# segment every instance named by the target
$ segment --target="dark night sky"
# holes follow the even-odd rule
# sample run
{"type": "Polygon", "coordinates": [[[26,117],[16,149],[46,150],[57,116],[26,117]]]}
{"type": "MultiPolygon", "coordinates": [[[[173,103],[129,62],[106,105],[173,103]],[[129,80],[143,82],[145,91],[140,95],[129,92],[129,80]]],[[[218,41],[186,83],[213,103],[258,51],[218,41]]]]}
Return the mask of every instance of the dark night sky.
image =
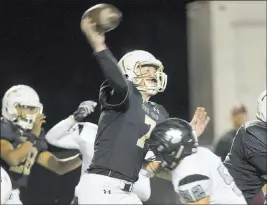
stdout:
{"type": "MultiPolygon", "coordinates": [[[[0,5],[0,91],[1,98],[8,88],[17,84],[26,84],[32,86],[39,94],[44,107],[44,112],[47,116],[48,122],[44,128],[48,129],[60,120],[71,114],[77,107],[82,100],[97,100],[99,87],[104,78],[95,60],[92,55],[92,51],[81,33],[79,25],[82,13],[91,6],[100,2],[95,0],[81,1],[47,1],[43,0],[27,1],[1,0],[0,5]]],[[[184,3],[179,0],[166,0],[118,1],[100,1],[104,3],[112,3],[123,12],[123,19],[121,25],[115,30],[107,33],[106,37],[108,46],[118,60],[128,51],[136,49],[142,49],[150,52],[163,62],[168,78],[167,91],[152,99],[163,105],[170,112],[171,116],[175,116],[188,119],[188,83],[186,41],[186,21],[184,3]]],[[[51,194],[45,187],[51,186],[51,180],[40,180],[44,183],[48,185],[38,189],[51,194]]],[[[90,119],[95,123],[98,119],[99,112],[95,112],[90,119]]],[[[73,183],[71,177],[67,175],[63,183],[73,183]]],[[[75,175],[77,181],[77,171],[69,175],[75,175]]],[[[50,173],[45,172],[44,176],[48,177],[49,173],[53,177],[50,173]]],[[[60,192],[52,192],[56,195],[60,192]]],[[[73,186],[69,194],[73,191],[73,186]]]]}

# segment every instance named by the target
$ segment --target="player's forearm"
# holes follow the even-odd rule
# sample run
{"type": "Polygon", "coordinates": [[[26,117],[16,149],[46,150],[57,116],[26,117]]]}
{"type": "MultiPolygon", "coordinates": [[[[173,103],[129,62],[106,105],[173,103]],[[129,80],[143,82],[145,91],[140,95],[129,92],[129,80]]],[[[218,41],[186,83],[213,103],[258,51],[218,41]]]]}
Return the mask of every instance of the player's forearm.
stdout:
{"type": "Polygon", "coordinates": [[[33,144],[31,142],[27,141],[26,141],[17,148],[10,151],[9,152],[6,156],[6,158],[5,160],[9,165],[16,166],[20,163],[26,158],[31,151],[32,153],[33,144]]]}
{"type": "Polygon", "coordinates": [[[110,84],[116,92],[125,94],[126,95],[128,91],[128,88],[126,80],[123,74],[117,64],[119,64],[118,63],[112,54],[109,50],[110,49],[106,49],[99,52],[95,53],[95,56],[97,60],[101,67],[103,73],[106,79],[108,79],[108,80],[110,84]]]}
{"type": "Polygon", "coordinates": [[[170,181],[172,180],[172,176],[171,172],[163,170],[161,171],[154,176],[170,181]]]}
{"type": "Polygon", "coordinates": [[[71,160],[63,162],[58,162],[58,172],[57,172],[58,174],[63,175],[76,169],[82,165],[82,162],[78,155],[77,157],[71,160]]]}
{"type": "MultiPolygon", "coordinates": [[[[151,162],[147,165],[146,166],[144,169],[148,172],[155,175],[157,177],[167,180],[171,181],[172,180],[172,176],[171,172],[164,170],[157,171],[160,165],[160,162],[156,161],[152,161],[154,162],[151,162]]],[[[150,178],[152,177],[150,176],[149,176],[150,178]]]]}
{"type": "Polygon", "coordinates": [[[264,196],[265,195],[267,195],[267,185],[266,183],[263,187],[264,196]]]}
{"type": "Polygon", "coordinates": [[[76,158],[72,158],[71,160],[65,161],[61,161],[55,157],[52,153],[46,151],[41,153],[40,154],[37,161],[38,164],[55,173],[59,175],[62,175],[75,169],[79,167],[82,163],[82,162],[79,157],[79,155],[76,156],[76,158]]]}
{"type": "Polygon", "coordinates": [[[200,204],[198,205],[202,204],[205,205],[210,204],[210,197],[206,197],[204,198],[194,202],[189,202],[186,204],[191,205],[195,204],[194,205],[200,204]]]}

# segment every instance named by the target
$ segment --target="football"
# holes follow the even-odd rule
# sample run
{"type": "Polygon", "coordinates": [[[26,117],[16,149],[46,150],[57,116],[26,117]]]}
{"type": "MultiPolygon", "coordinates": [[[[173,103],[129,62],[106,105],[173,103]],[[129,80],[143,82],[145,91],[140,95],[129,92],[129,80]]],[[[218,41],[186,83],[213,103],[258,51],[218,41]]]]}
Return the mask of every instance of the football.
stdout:
{"type": "Polygon", "coordinates": [[[95,21],[97,31],[103,33],[107,32],[117,27],[120,23],[122,18],[122,14],[121,11],[114,6],[110,4],[98,4],[94,6],[85,11],[83,15],[82,16],[82,20],[87,17],[91,18],[94,23],[95,21]]]}

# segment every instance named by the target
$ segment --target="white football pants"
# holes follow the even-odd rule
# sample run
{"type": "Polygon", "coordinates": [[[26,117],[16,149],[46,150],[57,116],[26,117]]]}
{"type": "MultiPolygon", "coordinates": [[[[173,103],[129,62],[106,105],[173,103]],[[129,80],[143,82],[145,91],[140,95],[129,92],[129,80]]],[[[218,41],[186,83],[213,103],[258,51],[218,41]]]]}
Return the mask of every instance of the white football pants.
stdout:
{"type": "Polygon", "coordinates": [[[141,200],[140,200],[136,194],[132,192],[128,192],[121,190],[121,187],[124,187],[124,184],[127,183],[126,181],[109,177],[107,176],[95,174],[86,173],[81,176],[81,178],[79,184],[79,188],[77,191],[78,203],[81,204],[142,204],[141,200]]]}
{"type": "Polygon", "coordinates": [[[22,205],[22,203],[20,199],[20,193],[19,189],[16,189],[12,190],[12,191],[10,199],[6,202],[6,204],[11,205],[22,205]]]}

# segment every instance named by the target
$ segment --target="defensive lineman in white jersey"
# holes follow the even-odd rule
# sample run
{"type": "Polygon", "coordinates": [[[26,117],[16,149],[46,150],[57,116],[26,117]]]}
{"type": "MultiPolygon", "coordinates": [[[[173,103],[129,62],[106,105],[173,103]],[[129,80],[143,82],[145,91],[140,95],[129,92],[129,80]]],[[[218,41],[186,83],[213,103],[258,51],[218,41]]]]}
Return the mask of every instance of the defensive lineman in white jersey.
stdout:
{"type": "MultiPolygon", "coordinates": [[[[83,161],[81,172],[81,176],[80,180],[82,180],[82,174],[86,172],[86,170],[89,166],[93,157],[94,151],[94,144],[98,126],[95,124],[87,122],[79,122],[88,115],[93,112],[96,105],[96,103],[92,101],[86,101],[81,104],[76,112],[71,116],[61,121],[57,124],[51,129],[47,133],[46,138],[49,143],[55,146],[68,149],[75,149],[79,150],[82,155],[83,161]]],[[[149,173],[142,168],[139,174],[139,179],[134,185],[132,190],[143,202],[147,201],[150,197],[151,193],[149,173]]],[[[75,189],[75,196],[79,195],[79,189],[83,189],[78,184],[75,189]]],[[[148,151],[146,158],[151,158],[152,153],[148,151]]]]}
{"type": "Polygon", "coordinates": [[[237,187],[233,179],[219,157],[218,157],[206,148],[198,147],[198,140],[189,123],[181,119],[175,118],[171,118],[157,125],[152,132],[150,140],[152,150],[155,154],[157,158],[162,160],[160,167],[171,171],[172,175],[171,177],[175,192],[179,195],[181,202],[185,204],[247,204],[241,192],[237,187]]]}
{"type": "Polygon", "coordinates": [[[232,177],[229,173],[227,169],[223,164],[220,158],[218,157],[208,149],[203,147],[198,147],[197,152],[191,155],[184,158],[178,166],[174,169],[172,176],[172,181],[175,191],[179,194],[181,199],[186,202],[191,201],[197,202],[202,200],[206,205],[206,200],[210,204],[246,204],[246,202],[242,194],[242,193],[236,185],[232,177]]]}

